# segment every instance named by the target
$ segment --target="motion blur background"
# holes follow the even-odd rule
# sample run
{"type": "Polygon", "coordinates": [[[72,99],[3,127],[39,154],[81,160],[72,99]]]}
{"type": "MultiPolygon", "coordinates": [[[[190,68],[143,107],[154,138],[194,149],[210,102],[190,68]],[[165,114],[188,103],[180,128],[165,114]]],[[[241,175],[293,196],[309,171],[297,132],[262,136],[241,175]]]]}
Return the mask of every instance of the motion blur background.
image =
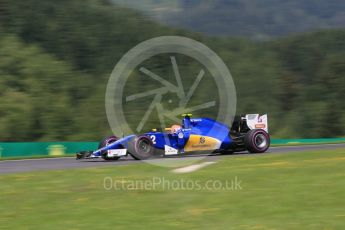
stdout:
{"type": "MultiPolygon", "coordinates": [[[[169,35],[185,36],[201,42],[213,49],[229,67],[236,85],[238,102],[237,113],[268,113],[272,137],[279,138],[339,137],[345,135],[345,0],[324,1],[320,0],[262,0],[258,1],[240,0],[189,1],[177,0],[143,0],[139,1],[113,0],[28,0],[22,1],[0,0],[0,141],[79,141],[96,140],[110,133],[104,106],[105,88],[113,67],[128,50],[142,41],[158,36],[169,35]]],[[[183,75],[187,82],[193,82],[199,70],[187,61],[180,63],[185,66],[183,75]]],[[[157,60],[154,64],[154,70],[160,72],[172,71],[169,63],[164,60],[157,60]]],[[[133,119],[142,117],[140,105],[136,105],[132,114],[133,119]]],[[[140,92],[141,84],[132,84],[128,90],[140,92]]],[[[199,90],[209,92],[208,84],[203,84],[199,90]]]]}

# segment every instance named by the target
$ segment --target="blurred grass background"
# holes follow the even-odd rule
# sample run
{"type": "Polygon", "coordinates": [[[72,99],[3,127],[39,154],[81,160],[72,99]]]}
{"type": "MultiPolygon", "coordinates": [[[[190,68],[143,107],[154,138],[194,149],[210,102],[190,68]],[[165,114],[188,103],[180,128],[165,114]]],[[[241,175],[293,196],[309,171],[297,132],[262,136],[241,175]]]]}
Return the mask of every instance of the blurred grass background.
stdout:
{"type": "MultiPolygon", "coordinates": [[[[269,12],[270,1],[264,1],[260,4],[244,4],[249,1],[206,1],[198,5],[198,1],[191,1],[188,6],[176,1],[138,1],[130,5],[115,1],[101,0],[46,1],[38,0],[15,1],[1,0],[0,8],[0,141],[93,141],[111,133],[105,115],[104,100],[106,84],[114,65],[133,46],[147,39],[164,35],[176,35],[190,37],[207,45],[221,57],[230,69],[237,89],[237,113],[269,113],[270,133],[275,138],[293,138],[338,137],[345,136],[345,104],[343,100],[345,96],[345,33],[342,1],[333,4],[325,5],[320,1],[315,2],[305,1],[280,8],[278,3],[271,6],[279,13],[272,19],[266,17],[265,9],[269,12]],[[152,2],[180,14],[178,24],[172,26],[165,20],[150,16],[147,10],[152,2]],[[218,37],[219,33],[208,29],[205,20],[224,29],[228,24],[229,30],[221,29],[224,33],[218,37]],[[280,12],[291,12],[287,9],[294,9],[293,13],[278,18],[280,12]],[[194,22],[192,29],[185,20],[189,17],[194,22]],[[236,9],[243,13],[243,17],[233,14],[236,9]],[[234,16],[230,19],[224,16],[227,13],[234,16]],[[270,23],[275,30],[266,29],[270,23]],[[265,39],[257,39],[263,32],[265,39]],[[237,26],[238,30],[235,34],[229,31],[237,31],[232,28],[237,26]],[[308,24],[305,28],[299,28],[303,23],[308,24]],[[204,24],[206,29],[197,29],[204,24]],[[258,32],[261,24],[266,25],[258,32]],[[201,14],[204,21],[199,21],[201,14]]],[[[199,69],[190,59],[176,59],[183,70],[183,78],[187,85],[194,81],[199,69]]],[[[150,71],[169,75],[173,74],[168,55],[154,61],[150,67],[150,71]]],[[[129,105],[131,113],[128,120],[134,123],[141,118],[152,98],[147,98],[147,103],[129,105]]],[[[209,86],[213,83],[208,79],[198,88],[206,97],[211,94],[209,86]]],[[[143,84],[130,84],[126,92],[141,92],[143,84]]],[[[147,126],[157,127],[156,114],[153,114],[147,126]]],[[[194,99],[195,103],[204,102],[204,97],[194,99]]],[[[212,111],[195,115],[212,116],[212,111]]]]}
{"type": "Polygon", "coordinates": [[[194,172],[185,174],[175,174],[166,168],[143,163],[141,164],[105,167],[10,174],[0,176],[1,193],[0,200],[0,229],[114,229],[144,228],[159,229],[198,229],[344,229],[344,194],[345,184],[344,157],[345,149],[319,151],[261,155],[232,156],[221,159],[216,163],[194,172]],[[224,188],[227,180],[230,184],[236,177],[239,185],[231,190],[215,189],[220,187],[206,187],[211,189],[197,190],[195,185],[198,181],[200,185],[204,185],[209,181],[219,180],[224,188]],[[143,185],[132,186],[133,181],[152,181],[155,177],[167,182],[155,184],[154,189],[142,189],[143,185]],[[108,180],[104,189],[104,178],[110,178],[117,184],[117,191],[108,180]],[[190,186],[191,181],[195,187],[190,186]]]}

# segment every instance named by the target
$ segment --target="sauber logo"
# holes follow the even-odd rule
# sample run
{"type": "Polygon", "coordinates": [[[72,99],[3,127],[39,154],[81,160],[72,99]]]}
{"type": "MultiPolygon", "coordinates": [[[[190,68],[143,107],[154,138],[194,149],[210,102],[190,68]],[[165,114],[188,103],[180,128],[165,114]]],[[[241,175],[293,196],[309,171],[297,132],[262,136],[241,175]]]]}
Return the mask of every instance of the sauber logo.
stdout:
{"type": "Polygon", "coordinates": [[[219,148],[221,143],[220,141],[216,139],[211,137],[198,135],[194,135],[192,134],[189,139],[185,146],[184,150],[187,151],[194,151],[199,150],[203,151],[206,150],[217,149],[219,148]]]}
{"type": "Polygon", "coordinates": [[[199,147],[203,148],[212,147],[208,144],[206,144],[206,138],[202,136],[199,138],[199,143],[197,144],[193,144],[192,146],[193,148],[197,148],[199,147]]]}

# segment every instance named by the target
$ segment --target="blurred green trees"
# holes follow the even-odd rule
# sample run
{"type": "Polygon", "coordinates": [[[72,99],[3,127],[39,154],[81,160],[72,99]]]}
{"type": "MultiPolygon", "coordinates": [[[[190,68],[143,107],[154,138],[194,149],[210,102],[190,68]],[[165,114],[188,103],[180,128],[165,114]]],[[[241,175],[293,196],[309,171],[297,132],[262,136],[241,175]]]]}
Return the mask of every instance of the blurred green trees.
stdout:
{"type": "Polygon", "coordinates": [[[34,45],[25,44],[14,36],[4,36],[0,38],[0,82],[1,88],[0,93],[1,97],[0,104],[0,138],[4,141],[10,141],[19,140],[23,141],[32,140],[53,140],[66,139],[72,132],[74,127],[73,114],[78,111],[74,105],[79,105],[81,100],[87,96],[84,87],[74,87],[88,79],[88,76],[72,69],[70,65],[63,61],[59,61],[51,55],[47,54],[40,48],[34,45]]]}
{"type": "MultiPolygon", "coordinates": [[[[195,39],[205,44],[218,53],[231,70],[237,89],[238,113],[269,113],[270,130],[274,137],[325,137],[345,135],[345,103],[343,103],[345,82],[345,30],[328,30],[289,37],[267,42],[255,42],[244,39],[207,37],[174,28],[165,27],[149,20],[135,11],[115,6],[106,1],[91,0],[55,1],[49,0],[45,1],[37,0],[17,1],[1,0],[0,8],[0,141],[66,140],[96,140],[110,132],[105,114],[104,99],[106,84],[114,65],[132,47],[140,42],[153,37],[164,35],[180,35],[195,39]]],[[[176,59],[183,64],[181,68],[187,85],[191,85],[199,71],[198,66],[188,59],[176,59]]],[[[150,63],[152,71],[169,76],[173,72],[168,62],[162,58],[150,63]]],[[[140,92],[144,85],[134,84],[129,86],[128,91],[140,92]]],[[[140,107],[135,107],[137,113],[130,114],[132,120],[143,117],[140,107]]],[[[208,93],[210,84],[205,83],[200,89],[208,93]]]]}

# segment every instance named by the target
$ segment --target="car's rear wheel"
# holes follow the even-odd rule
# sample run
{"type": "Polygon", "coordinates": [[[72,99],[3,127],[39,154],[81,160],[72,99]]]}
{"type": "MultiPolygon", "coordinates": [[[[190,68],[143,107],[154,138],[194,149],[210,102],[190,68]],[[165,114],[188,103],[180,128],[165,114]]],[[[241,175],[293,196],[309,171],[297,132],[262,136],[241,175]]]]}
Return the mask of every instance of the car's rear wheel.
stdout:
{"type": "Polygon", "coordinates": [[[261,129],[253,129],[248,132],[245,137],[245,146],[248,151],[252,153],[261,153],[266,152],[270,145],[270,139],[269,134],[265,131],[261,129]]]}
{"type": "Polygon", "coordinates": [[[144,135],[140,136],[137,136],[130,140],[128,144],[128,151],[131,155],[131,156],[137,160],[143,160],[148,159],[154,156],[155,150],[151,139],[148,137],[144,135]]]}
{"type": "MultiPolygon", "coordinates": [[[[111,136],[109,137],[108,137],[103,140],[99,143],[98,149],[100,149],[109,145],[112,143],[113,143],[119,139],[115,136],[111,136]]],[[[105,160],[117,160],[121,157],[108,157],[107,155],[107,151],[101,151],[101,157],[105,160]]]]}

